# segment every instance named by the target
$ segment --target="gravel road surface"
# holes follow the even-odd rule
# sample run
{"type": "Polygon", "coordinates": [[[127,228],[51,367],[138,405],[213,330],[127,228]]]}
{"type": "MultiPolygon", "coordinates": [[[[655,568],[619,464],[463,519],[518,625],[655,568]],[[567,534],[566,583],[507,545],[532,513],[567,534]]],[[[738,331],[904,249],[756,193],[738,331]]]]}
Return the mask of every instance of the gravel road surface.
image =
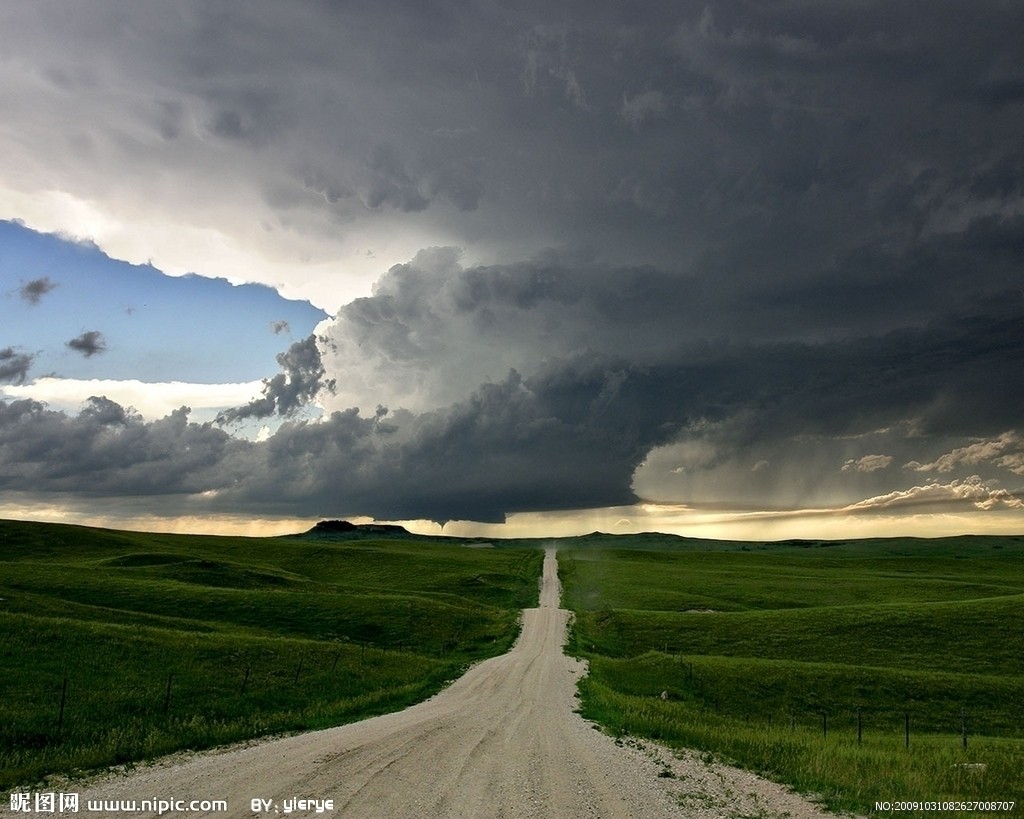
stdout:
{"type": "MultiPolygon", "coordinates": [[[[80,789],[79,816],[160,816],[156,810],[86,811],[89,800],[227,800],[227,812],[167,810],[162,816],[215,817],[323,816],[374,819],[485,817],[568,819],[579,817],[658,819],[665,817],[825,817],[829,815],[804,799],[748,773],[705,762],[693,754],[678,757],[664,748],[638,741],[616,742],[574,713],[576,683],[586,666],[562,653],[569,612],[559,608],[560,591],[554,549],[547,550],[539,608],[524,611],[522,634],[510,653],[479,663],[438,696],[403,711],[331,729],[198,754],[179,754],[123,774],[108,775],[80,789]]],[[[21,815],[7,812],[6,797],[0,805],[0,815],[21,815]]],[[[75,790],[74,782],[59,790],[75,790]]]]}

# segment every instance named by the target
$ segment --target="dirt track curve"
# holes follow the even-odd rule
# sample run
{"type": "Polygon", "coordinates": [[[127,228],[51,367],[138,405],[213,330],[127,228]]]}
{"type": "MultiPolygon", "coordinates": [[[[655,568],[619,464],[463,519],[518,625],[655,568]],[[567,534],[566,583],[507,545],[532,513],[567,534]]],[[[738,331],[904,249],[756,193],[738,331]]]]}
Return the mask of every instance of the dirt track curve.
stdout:
{"type": "MultiPolygon", "coordinates": [[[[227,800],[228,812],[166,812],[163,816],[322,816],[390,819],[460,817],[541,817],[548,819],[583,817],[657,819],[663,817],[828,816],[807,801],[746,773],[702,762],[693,755],[680,759],[648,743],[616,743],[574,713],[575,684],[585,667],[562,653],[569,612],[559,608],[559,584],[554,549],[547,550],[539,608],[524,611],[522,634],[511,652],[476,665],[454,684],[429,700],[405,710],[345,726],[203,754],[178,755],[122,775],[106,776],[81,791],[79,815],[156,816],[157,812],[86,813],[87,801],[101,799],[227,800]],[[274,801],[257,814],[251,807],[255,799],[274,801]],[[301,810],[295,799],[320,800],[301,810]]],[[[0,815],[8,815],[5,797],[0,815]]]]}

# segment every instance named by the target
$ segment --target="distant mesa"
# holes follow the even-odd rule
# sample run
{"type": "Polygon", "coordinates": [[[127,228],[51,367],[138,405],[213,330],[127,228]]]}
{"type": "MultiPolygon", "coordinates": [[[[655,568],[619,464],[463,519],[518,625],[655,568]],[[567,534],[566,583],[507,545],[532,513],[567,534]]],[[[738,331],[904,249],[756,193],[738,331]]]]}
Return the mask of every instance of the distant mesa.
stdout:
{"type": "Polygon", "coordinates": [[[322,520],[317,523],[310,532],[335,533],[346,532],[351,532],[357,530],[358,526],[346,520],[322,520]]]}
{"type": "Polygon", "coordinates": [[[365,535],[379,536],[383,535],[396,536],[409,536],[410,534],[403,526],[391,524],[355,524],[346,520],[324,520],[319,522],[313,527],[302,535],[306,537],[341,538],[350,538],[365,535]]]}

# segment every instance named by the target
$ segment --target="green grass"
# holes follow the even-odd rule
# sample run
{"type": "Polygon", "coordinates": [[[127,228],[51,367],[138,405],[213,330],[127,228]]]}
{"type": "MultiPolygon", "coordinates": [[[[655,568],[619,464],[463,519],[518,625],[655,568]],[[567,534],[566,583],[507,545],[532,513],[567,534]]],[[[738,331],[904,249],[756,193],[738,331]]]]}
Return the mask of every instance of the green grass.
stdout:
{"type": "Polygon", "coordinates": [[[440,539],[352,540],[170,536],[4,521],[0,523],[0,787],[31,784],[52,773],[68,774],[144,759],[183,748],[201,748],[278,732],[329,726],[404,707],[439,690],[473,661],[506,651],[517,635],[520,609],[536,604],[542,554],[536,549],[472,549],[440,539]]]}
{"type": "Polygon", "coordinates": [[[566,605],[577,612],[570,647],[590,662],[590,675],[581,685],[584,714],[616,733],[645,736],[709,752],[823,798],[832,809],[872,812],[875,801],[906,799],[1024,799],[1024,631],[1019,620],[1024,598],[1024,542],[1019,538],[963,538],[930,541],[900,539],[835,543],[717,544],[704,551],[699,541],[683,541],[675,551],[661,538],[648,551],[639,537],[624,550],[602,541],[595,550],[579,547],[559,553],[566,605]],[[968,748],[962,748],[962,718],[967,728],[968,748]]]}

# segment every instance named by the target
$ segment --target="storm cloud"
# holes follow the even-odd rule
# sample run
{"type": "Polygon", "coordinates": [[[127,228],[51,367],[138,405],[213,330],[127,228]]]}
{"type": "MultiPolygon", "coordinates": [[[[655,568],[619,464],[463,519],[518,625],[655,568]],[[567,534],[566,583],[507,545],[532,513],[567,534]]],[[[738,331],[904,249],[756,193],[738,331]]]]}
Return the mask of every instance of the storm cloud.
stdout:
{"type": "MultiPolygon", "coordinates": [[[[145,466],[168,461],[168,489],[202,510],[273,510],[278,514],[496,520],[511,512],[623,505],[640,499],[750,509],[827,507],[853,514],[959,504],[978,511],[1019,508],[1024,430],[1024,72],[1024,8],[1000,2],[813,2],[554,3],[376,6],[182,3],[170,11],[109,1],[80,10],[44,1],[0,11],[0,35],[10,51],[0,97],[17,126],[0,134],[0,215],[95,242],[116,257],[151,260],[161,270],[263,282],[329,309],[333,317],[280,356],[258,399],[222,412],[217,426],[195,424],[184,411],[149,423],[95,399],[78,417],[19,402],[5,405],[3,469],[37,491],[151,486],[145,466]],[[266,420],[266,440],[243,442],[232,423],[266,420]],[[62,466],[46,464],[65,438],[79,445],[62,466]],[[17,444],[18,427],[42,432],[17,444]]],[[[0,361],[8,380],[24,380],[29,361],[9,347],[0,361]]],[[[84,355],[101,351],[102,337],[77,339],[84,355]]]]}
{"type": "Polygon", "coordinates": [[[20,127],[4,134],[4,209],[41,228],[87,234],[115,257],[151,259],[163,271],[245,275],[334,310],[367,288],[383,267],[410,259],[420,247],[442,244],[465,247],[473,261],[523,260],[550,246],[590,252],[606,262],[716,274],[724,287],[743,288],[773,279],[795,289],[856,275],[869,291],[886,280],[869,266],[872,254],[914,254],[917,240],[965,232],[984,223],[1005,234],[1020,215],[1020,71],[1022,10],[1004,3],[904,3],[758,4],[704,1],[627,7],[618,2],[414,7],[391,9],[316,3],[285,11],[268,2],[230,4],[215,11],[199,2],[163,9],[108,2],[76,10],[47,1],[5,9],[4,106],[20,127]],[[116,181],[146,178],[144,187],[116,181]]]}
{"type": "Polygon", "coordinates": [[[310,515],[370,515],[387,519],[418,518],[500,521],[510,512],[629,504],[639,498],[785,506],[846,503],[855,514],[937,498],[984,508],[1013,505],[1021,468],[1021,434],[1008,429],[1024,412],[1024,395],[1006,389],[1011,368],[1019,368],[1024,315],[988,323],[984,332],[955,319],[922,329],[845,342],[688,345],[670,359],[639,361],[593,350],[539,363],[528,376],[513,369],[446,405],[414,412],[407,409],[337,410],[316,421],[285,421],[266,442],[241,442],[211,426],[188,423],[186,409],[151,424],[98,397],[76,417],[53,413],[31,402],[14,402],[3,415],[5,472],[21,487],[63,492],[77,486],[130,493],[189,494],[196,509],[310,515]],[[991,380],[992,351],[1002,348],[1006,371],[991,380]],[[943,480],[921,484],[922,472],[940,472],[943,480]],[[992,404],[988,418],[978,418],[977,406],[992,404]]]}

